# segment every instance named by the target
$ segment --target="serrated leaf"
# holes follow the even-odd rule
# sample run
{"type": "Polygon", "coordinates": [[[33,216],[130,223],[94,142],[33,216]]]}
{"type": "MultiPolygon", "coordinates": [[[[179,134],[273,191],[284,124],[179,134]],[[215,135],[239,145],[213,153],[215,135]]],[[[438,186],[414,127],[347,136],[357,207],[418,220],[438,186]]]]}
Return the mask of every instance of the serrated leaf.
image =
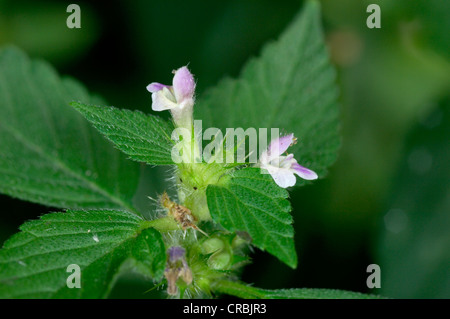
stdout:
{"type": "Polygon", "coordinates": [[[138,263],[142,272],[147,274],[154,279],[157,280],[161,279],[163,275],[166,261],[166,249],[160,232],[152,228],[144,229],[136,240],[132,250],[132,256],[138,263]]]}
{"type": "MultiPolygon", "coordinates": [[[[338,105],[337,101],[338,91],[335,82],[335,71],[330,63],[326,49],[320,21],[320,7],[318,1],[308,1],[302,13],[298,15],[279,40],[266,46],[259,58],[251,60],[244,68],[238,80],[225,79],[199,99],[195,108],[196,118],[203,120],[203,127],[218,127],[224,131],[226,127],[239,128],[279,128],[282,133],[293,133],[300,141],[288,150],[293,153],[300,164],[313,170],[321,177],[325,176],[327,168],[335,161],[340,143],[338,133],[338,105]]],[[[297,186],[307,182],[301,179],[297,179],[297,186]]]]}
{"type": "Polygon", "coordinates": [[[287,199],[288,195],[286,190],[277,186],[269,174],[262,174],[260,168],[244,168],[233,173],[228,181],[221,185],[209,185],[206,192],[208,208],[213,219],[229,231],[245,231],[251,236],[253,244],[259,248],[267,251],[294,269],[298,263],[293,238],[294,232],[292,224],[291,207],[287,199]]]}
{"type": "Polygon", "coordinates": [[[136,212],[131,203],[138,182],[139,166],[126,158],[87,123],[81,115],[70,107],[69,102],[75,99],[93,102],[97,100],[88,94],[82,86],[73,80],[67,78],[61,79],[49,65],[40,61],[32,61],[17,48],[5,48],[0,51],[0,192],[25,200],[61,208],[115,208],[136,212]]]}
{"type": "Polygon", "coordinates": [[[253,287],[240,282],[222,281],[216,284],[214,288],[215,291],[243,298],[254,299],[382,299],[382,296],[374,295],[342,290],[328,289],[295,288],[293,289],[278,289],[272,290],[253,287]]]}
{"type": "Polygon", "coordinates": [[[174,164],[171,156],[171,152],[175,142],[170,138],[173,128],[172,124],[158,117],[145,114],[139,111],[133,111],[111,107],[103,107],[75,102],[70,104],[84,115],[95,127],[118,147],[122,151],[135,161],[143,162],[154,165],[167,165],[174,164]]]}
{"type": "MultiPolygon", "coordinates": [[[[39,220],[33,220],[20,226],[21,232],[11,237],[0,251],[0,298],[101,298],[106,296],[111,288],[121,265],[131,254],[132,247],[136,242],[136,238],[139,233],[142,219],[134,214],[122,211],[104,210],[92,211],[69,211],[65,213],[54,213],[42,216],[39,220]],[[67,271],[67,266],[77,264],[81,270],[81,288],[67,288],[67,280],[71,273],[67,271]]],[[[152,266],[155,273],[160,273],[165,265],[158,262],[152,266]]],[[[155,245],[153,253],[157,255],[156,250],[160,249],[161,245],[155,245]]],[[[153,238],[159,241],[155,232],[153,238]]]]}

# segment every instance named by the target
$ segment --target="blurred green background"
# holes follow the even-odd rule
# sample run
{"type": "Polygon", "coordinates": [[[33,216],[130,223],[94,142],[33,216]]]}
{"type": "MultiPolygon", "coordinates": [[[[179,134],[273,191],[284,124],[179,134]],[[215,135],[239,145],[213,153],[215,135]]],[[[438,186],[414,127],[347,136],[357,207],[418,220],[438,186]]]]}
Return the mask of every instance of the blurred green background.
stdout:
{"type": "MultiPolygon", "coordinates": [[[[244,269],[243,280],[264,288],[281,288],[302,287],[343,289],[366,292],[367,265],[375,263],[381,266],[381,288],[371,291],[395,298],[450,298],[450,35],[450,2],[439,0],[322,0],[324,29],[332,60],[338,71],[338,81],[341,91],[342,146],[338,159],[327,178],[292,191],[299,268],[292,270],[267,254],[255,251],[253,264],[244,269]],[[381,29],[370,29],[366,27],[367,7],[371,2],[381,6],[381,29]]],[[[299,1],[242,0],[220,1],[142,1],[14,1],[0,0],[0,45],[15,44],[31,56],[48,60],[62,74],[73,76],[85,84],[90,91],[100,94],[113,106],[150,111],[151,97],[144,87],[152,81],[171,83],[171,70],[188,63],[198,82],[198,95],[225,75],[237,76],[244,63],[259,52],[265,42],[275,40],[303,5],[299,1]],[[66,8],[71,2],[81,6],[81,29],[68,29],[66,8]]],[[[56,209],[27,203],[0,195],[2,213],[0,217],[0,243],[12,235],[23,222],[56,209]]],[[[156,293],[143,293],[152,286],[137,276],[126,275],[120,279],[111,297],[153,298],[156,293]]],[[[140,191],[154,193],[163,190],[165,185],[149,185],[144,181],[140,191]]],[[[143,209],[150,209],[150,204],[142,203],[143,209]]],[[[148,178],[155,172],[145,171],[148,178]]],[[[159,169],[160,176],[168,177],[159,169]]]]}

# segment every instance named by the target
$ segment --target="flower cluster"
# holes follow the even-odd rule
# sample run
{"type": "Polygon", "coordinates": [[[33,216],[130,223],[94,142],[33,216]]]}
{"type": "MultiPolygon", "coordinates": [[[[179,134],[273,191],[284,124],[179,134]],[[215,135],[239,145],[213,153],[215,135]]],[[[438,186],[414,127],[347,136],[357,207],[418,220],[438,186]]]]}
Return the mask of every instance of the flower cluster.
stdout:
{"type": "MultiPolygon", "coordinates": [[[[186,66],[184,66],[174,71],[174,74],[172,86],[165,85],[160,83],[154,82],[147,86],[147,90],[152,93],[152,110],[157,111],[170,110],[175,123],[178,127],[187,129],[191,132],[193,121],[193,111],[195,87],[196,85],[193,76],[186,66]]],[[[315,172],[298,164],[293,154],[283,155],[291,145],[296,142],[293,133],[285,136],[277,138],[271,142],[268,148],[261,154],[258,165],[272,176],[277,185],[283,188],[294,186],[296,182],[295,174],[304,179],[311,180],[319,178],[315,172]]],[[[190,147],[189,143],[185,148],[185,153],[189,153],[190,147]]]]}

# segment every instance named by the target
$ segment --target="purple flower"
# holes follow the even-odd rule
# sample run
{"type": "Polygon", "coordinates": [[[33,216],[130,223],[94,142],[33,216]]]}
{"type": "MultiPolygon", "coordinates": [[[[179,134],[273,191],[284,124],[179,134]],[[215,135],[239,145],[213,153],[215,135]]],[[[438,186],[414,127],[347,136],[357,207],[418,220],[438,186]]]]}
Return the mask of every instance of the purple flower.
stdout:
{"type": "Polygon", "coordinates": [[[267,171],[278,185],[283,188],[294,186],[296,182],[296,178],[294,174],[296,174],[302,178],[308,180],[318,179],[317,174],[313,171],[302,166],[297,163],[292,154],[285,156],[281,155],[296,141],[293,134],[290,134],[273,140],[265,151],[260,155],[259,166],[267,171]]]}
{"type": "Polygon", "coordinates": [[[168,249],[169,260],[171,263],[175,263],[180,260],[184,260],[185,254],[185,249],[179,246],[173,246],[168,249]]]}
{"type": "Polygon", "coordinates": [[[175,121],[179,126],[188,125],[190,124],[192,117],[192,111],[194,103],[195,83],[193,76],[186,66],[184,66],[174,71],[174,74],[172,86],[166,85],[160,83],[154,82],[147,86],[147,90],[152,93],[152,110],[157,111],[170,110],[175,121]]]}
{"type": "Polygon", "coordinates": [[[191,284],[193,280],[193,275],[191,270],[189,267],[185,257],[186,253],[185,248],[178,246],[173,246],[168,249],[168,261],[164,273],[165,279],[166,277],[168,283],[168,287],[167,291],[169,295],[175,295],[179,292],[176,284],[177,280],[181,277],[186,284],[191,284]]]}

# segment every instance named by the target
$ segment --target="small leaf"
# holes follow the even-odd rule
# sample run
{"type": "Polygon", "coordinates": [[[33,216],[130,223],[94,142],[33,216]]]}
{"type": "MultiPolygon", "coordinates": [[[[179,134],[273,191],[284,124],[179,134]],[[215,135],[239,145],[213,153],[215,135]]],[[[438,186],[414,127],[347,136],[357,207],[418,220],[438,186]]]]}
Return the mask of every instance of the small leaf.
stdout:
{"type": "Polygon", "coordinates": [[[243,298],[254,299],[381,299],[381,296],[342,290],[328,289],[295,288],[293,289],[275,289],[277,290],[262,289],[250,286],[243,283],[230,281],[220,281],[215,284],[214,291],[243,298]]]}
{"type": "Polygon", "coordinates": [[[18,49],[12,48],[0,49],[0,192],[25,200],[61,208],[114,208],[136,212],[131,202],[138,183],[139,165],[128,160],[85,121],[80,114],[68,106],[71,100],[95,101],[80,84],[71,79],[61,79],[48,64],[38,61],[32,61],[18,49]]]}
{"type": "MultiPolygon", "coordinates": [[[[134,214],[119,211],[107,210],[94,210],[90,211],[69,211],[65,213],[54,213],[42,216],[39,220],[30,221],[20,226],[21,232],[11,237],[0,251],[0,298],[99,298],[106,297],[113,284],[120,267],[127,258],[131,256],[131,251],[138,235],[142,219],[134,214]],[[67,288],[67,280],[71,273],[67,271],[67,266],[77,264],[81,270],[80,282],[82,288],[67,288]]],[[[156,243],[152,255],[161,256],[160,238],[153,231],[153,237],[156,243]]],[[[159,260],[152,267],[154,274],[160,274],[164,266],[159,260]]]]}
{"type": "Polygon", "coordinates": [[[166,249],[160,232],[152,228],[144,229],[136,240],[136,242],[132,250],[132,254],[138,263],[138,265],[143,273],[148,273],[153,279],[158,280],[162,278],[164,271],[166,260],[166,249]]]}
{"type": "MultiPolygon", "coordinates": [[[[244,68],[239,79],[225,79],[198,99],[195,109],[197,119],[203,119],[203,127],[218,127],[224,132],[225,128],[262,128],[279,128],[281,133],[293,133],[298,139],[298,143],[288,150],[293,153],[300,164],[315,171],[320,177],[324,177],[328,167],[335,161],[340,143],[338,132],[338,91],[335,82],[335,72],[329,60],[321,27],[320,8],[318,1],[307,1],[303,11],[286,30],[277,42],[267,45],[259,58],[251,60],[244,68]]],[[[297,179],[297,185],[306,184],[305,180],[297,179]]]]}
{"type": "Polygon", "coordinates": [[[118,147],[122,151],[135,161],[143,162],[154,165],[167,165],[174,164],[171,154],[174,142],[171,138],[173,127],[170,123],[156,116],[151,115],[147,115],[139,111],[133,111],[111,107],[104,107],[74,102],[70,104],[83,114],[95,127],[118,147]]]}
{"type": "Polygon", "coordinates": [[[230,232],[245,231],[251,236],[253,244],[259,248],[267,251],[294,269],[298,263],[293,239],[294,232],[290,213],[291,207],[287,200],[288,194],[286,190],[277,186],[269,174],[262,174],[260,168],[244,168],[233,173],[230,179],[221,185],[209,185],[206,192],[208,207],[213,219],[230,232]]]}

